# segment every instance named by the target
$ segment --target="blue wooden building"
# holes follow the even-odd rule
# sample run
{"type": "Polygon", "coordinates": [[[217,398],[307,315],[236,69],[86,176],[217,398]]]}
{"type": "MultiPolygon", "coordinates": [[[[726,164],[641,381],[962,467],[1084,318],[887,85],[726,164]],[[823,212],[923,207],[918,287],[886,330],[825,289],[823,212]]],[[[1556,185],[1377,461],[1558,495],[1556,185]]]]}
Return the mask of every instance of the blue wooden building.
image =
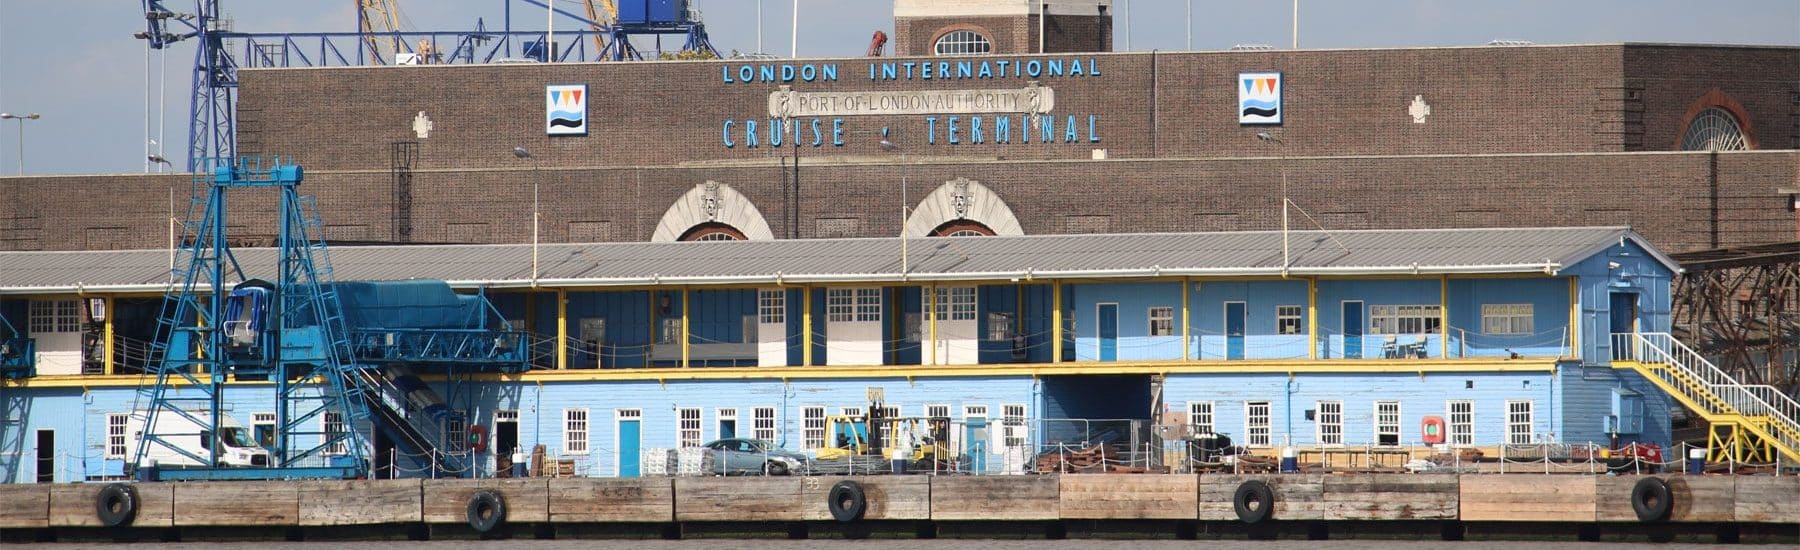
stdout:
{"type": "MultiPolygon", "coordinates": [[[[1183,433],[1223,433],[1252,448],[1417,446],[1427,416],[1444,421],[1447,444],[1468,447],[1554,443],[1670,442],[1671,397],[1656,383],[1613,359],[1637,356],[1616,335],[1668,332],[1671,280],[1679,268],[1628,228],[1576,228],[1082,235],[544,245],[345,247],[332,252],[340,280],[444,279],[465,292],[486,292],[508,321],[537,335],[536,370],[439,389],[474,422],[488,426],[498,448],[544,446],[549,456],[574,459],[584,475],[641,475],[645,449],[684,447],[727,436],[766,438],[798,450],[823,445],[825,416],[863,411],[874,389],[901,415],[950,417],[958,423],[952,442],[990,472],[1017,468],[1043,446],[1100,423],[1127,420],[1180,425],[1183,433]]],[[[74,481],[114,473],[132,443],[122,427],[142,379],[132,342],[149,338],[167,271],[167,251],[0,253],[0,312],[39,342],[37,376],[0,385],[8,420],[0,436],[0,479],[74,481]]],[[[269,402],[264,382],[245,381],[229,410],[244,425],[259,425],[269,402]]],[[[251,248],[238,256],[253,273],[262,252],[251,248]]]]}

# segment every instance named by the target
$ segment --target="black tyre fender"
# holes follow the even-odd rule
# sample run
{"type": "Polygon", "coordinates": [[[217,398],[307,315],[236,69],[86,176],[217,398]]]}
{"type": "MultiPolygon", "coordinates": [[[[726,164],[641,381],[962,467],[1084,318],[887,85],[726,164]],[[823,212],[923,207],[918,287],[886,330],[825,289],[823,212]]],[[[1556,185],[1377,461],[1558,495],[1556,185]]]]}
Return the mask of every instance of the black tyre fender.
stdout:
{"type": "Polygon", "coordinates": [[[479,490],[472,495],[467,506],[467,519],[471,528],[480,533],[487,533],[505,522],[507,510],[504,499],[499,493],[489,490],[479,490]]]}
{"type": "Polygon", "coordinates": [[[1275,501],[1272,489],[1263,480],[1246,480],[1238,486],[1233,495],[1233,508],[1240,521],[1250,524],[1260,523],[1271,518],[1275,501]]]}
{"type": "Polygon", "coordinates": [[[854,481],[845,480],[834,484],[828,493],[827,502],[828,509],[834,519],[840,522],[852,522],[862,519],[867,509],[867,504],[865,492],[861,485],[854,481]]]}
{"type": "Polygon", "coordinates": [[[135,515],[139,500],[135,487],[129,484],[121,483],[113,483],[105,486],[97,493],[95,502],[97,516],[102,525],[109,527],[118,527],[131,525],[135,519],[135,515]]]}
{"type": "Polygon", "coordinates": [[[1631,495],[1631,501],[1632,507],[1638,519],[1644,523],[1660,523],[1668,520],[1673,508],[1672,492],[1667,482],[1663,479],[1655,477],[1645,477],[1637,482],[1633,487],[1631,495]]]}

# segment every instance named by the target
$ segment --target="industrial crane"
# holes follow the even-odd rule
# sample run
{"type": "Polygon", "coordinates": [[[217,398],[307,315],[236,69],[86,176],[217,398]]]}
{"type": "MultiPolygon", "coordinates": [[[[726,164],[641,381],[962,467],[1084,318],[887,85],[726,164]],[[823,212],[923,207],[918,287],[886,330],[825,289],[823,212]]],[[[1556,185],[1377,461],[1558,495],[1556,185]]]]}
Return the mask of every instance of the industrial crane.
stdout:
{"type": "Polygon", "coordinates": [[[359,28],[365,43],[378,58],[394,60],[396,55],[403,51],[403,42],[397,33],[401,31],[399,9],[395,0],[356,0],[359,23],[359,28]]]}
{"type": "Polygon", "coordinates": [[[614,0],[584,0],[587,15],[590,22],[590,27],[594,33],[592,38],[596,52],[605,51],[605,41],[604,36],[606,29],[616,23],[618,16],[618,8],[614,0]]]}

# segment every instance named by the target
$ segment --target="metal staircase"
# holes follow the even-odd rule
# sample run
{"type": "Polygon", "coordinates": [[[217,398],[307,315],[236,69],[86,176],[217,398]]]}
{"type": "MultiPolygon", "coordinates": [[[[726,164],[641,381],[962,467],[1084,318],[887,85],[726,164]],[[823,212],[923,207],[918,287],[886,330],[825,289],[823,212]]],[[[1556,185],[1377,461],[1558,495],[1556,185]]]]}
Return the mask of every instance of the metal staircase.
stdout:
{"type": "Polygon", "coordinates": [[[1773,386],[1742,384],[1696,352],[1667,333],[1625,333],[1613,335],[1614,364],[1632,368],[1694,412],[1713,425],[1709,460],[1722,461],[1727,459],[1756,462],[1774,462],[1777,454],[1791,461],[1800,460],[1800,404],[1773,386]]]}

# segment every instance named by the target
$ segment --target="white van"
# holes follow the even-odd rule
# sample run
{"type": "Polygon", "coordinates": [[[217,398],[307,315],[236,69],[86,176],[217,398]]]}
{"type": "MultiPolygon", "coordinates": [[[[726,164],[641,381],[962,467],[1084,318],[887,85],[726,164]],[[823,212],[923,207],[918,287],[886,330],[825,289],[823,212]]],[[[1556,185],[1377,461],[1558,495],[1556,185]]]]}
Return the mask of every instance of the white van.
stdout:
{"type": "MultiPolygon", "coordinates": [[[[250,432],[227,413],[219,420],[217,434],[204,434],[201,425],[177,413],[164,410],[156,415],[156,424],[152,430],[165,444],[149,444],[146,455],[139,459],[138,466],[181,467],[198,467],[206,465],[171,448],[176,447],[204,458],[211,453],[211,445],[219,445],[219,465],[227,467],[265,467],[271,464],[268,450],[258,445],[250,432]]],[[[134,451],[144,436],[144,426],[149,411],[136,411],[130,416],[127,428],[134,451]]],[[[192,414],[203,421],[210,416],[209,412],[199,411],[192,414]]]]}

